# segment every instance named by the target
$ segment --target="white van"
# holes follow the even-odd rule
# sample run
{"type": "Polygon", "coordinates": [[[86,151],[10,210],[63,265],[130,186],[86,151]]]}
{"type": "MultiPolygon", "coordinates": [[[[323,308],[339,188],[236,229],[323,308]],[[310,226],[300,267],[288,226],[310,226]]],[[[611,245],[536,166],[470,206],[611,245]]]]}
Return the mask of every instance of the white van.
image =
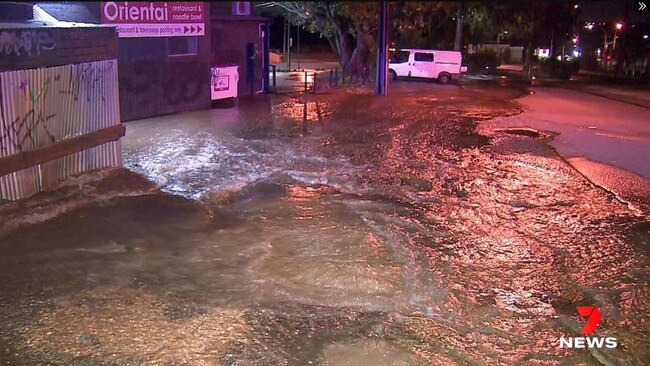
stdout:
{"type": "Polygon", "coordinates": [[[463,72],[466,72],[466,67],[461,66],[462,57],[460,51],[425,50],[427,49],[401,49],[389,58],[389,76],[393,81],[400,77],[413,77],[437,79],[439,83],[446,84],[453,80],[459,80],[463,72]]]}

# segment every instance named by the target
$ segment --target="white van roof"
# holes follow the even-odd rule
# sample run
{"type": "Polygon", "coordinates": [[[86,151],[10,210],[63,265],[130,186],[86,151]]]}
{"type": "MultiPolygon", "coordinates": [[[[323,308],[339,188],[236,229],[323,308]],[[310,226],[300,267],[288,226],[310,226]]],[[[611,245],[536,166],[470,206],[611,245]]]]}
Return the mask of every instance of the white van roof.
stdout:
{"type": "Polygon", "coordinates": [[[409,48],[402,48],[397,50],[397,51],[401,51],[420,52],[425,52],[444,53],[455,54],[460,53],[460,51],[444,50],[425,49],[409,48]]]}

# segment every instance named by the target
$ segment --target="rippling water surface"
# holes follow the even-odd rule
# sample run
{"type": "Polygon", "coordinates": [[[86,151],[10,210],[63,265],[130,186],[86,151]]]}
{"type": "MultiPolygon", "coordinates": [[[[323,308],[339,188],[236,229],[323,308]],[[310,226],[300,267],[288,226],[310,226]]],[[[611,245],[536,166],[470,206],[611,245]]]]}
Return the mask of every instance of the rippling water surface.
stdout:
{"type": "Polygon", "coordinates": [[[591,184],[561,161],[546,144],[547,134],[525,135],[475,129],[479,121],[519,112],[505,89],[483,90],[444,88],[421,83],[410,89],[396,87],[390,99],[375,98],[362,88],[302,99],[286,97],[262,103],[242,103],[238,109],[206,111],[130,123],[125,142],[125,166],[156,183],[126,170],[99,173],[23,203],[1,206],[0,242],[5,254],[0,260],[0,359],[6,363],[114,364],[343,365],[560,365],[643,365],[650,359],[648,333],[648,213],[636,211],[591,184]],[[576,312],[575,305],[597,305],[604,315],[593,336],[617,336],[618,349],[570,350],[557,348],[558,337],[577,337],[584,321],[576,312]]]}

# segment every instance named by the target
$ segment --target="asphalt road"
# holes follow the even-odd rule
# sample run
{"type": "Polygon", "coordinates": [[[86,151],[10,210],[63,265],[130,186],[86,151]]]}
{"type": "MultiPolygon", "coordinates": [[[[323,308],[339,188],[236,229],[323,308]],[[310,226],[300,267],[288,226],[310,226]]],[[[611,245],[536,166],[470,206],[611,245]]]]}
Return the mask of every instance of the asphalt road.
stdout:
{"type": "Polygon", "coordinates": [[[650,161],[650,110],[645,108],[581,92],[559,88],[533,88],[530,95],[517,99],[523,110],[522,114],[497,119],[493,122],[495,126],[516,127],[527,127],[557,133],[552,142],[559,154],[569,161],[572,165],[593,182],[610,190],[625,199],[647,205],[650,195],[650,161]]]}

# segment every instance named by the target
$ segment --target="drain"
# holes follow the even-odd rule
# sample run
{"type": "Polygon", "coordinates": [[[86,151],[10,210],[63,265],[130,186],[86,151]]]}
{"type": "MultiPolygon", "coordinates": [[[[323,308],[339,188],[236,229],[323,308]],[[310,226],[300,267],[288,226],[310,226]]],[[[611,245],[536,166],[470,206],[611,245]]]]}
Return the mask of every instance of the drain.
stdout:
{"type": "Polygon", "coordinates": [[[500,131],[509,134],[523,136],[534,138],[538,138],[541,136],[539,132],[535,130],[529,129],[519,129],[516,128],[512,129],[508,129],[502,130],[500,131]]]}

